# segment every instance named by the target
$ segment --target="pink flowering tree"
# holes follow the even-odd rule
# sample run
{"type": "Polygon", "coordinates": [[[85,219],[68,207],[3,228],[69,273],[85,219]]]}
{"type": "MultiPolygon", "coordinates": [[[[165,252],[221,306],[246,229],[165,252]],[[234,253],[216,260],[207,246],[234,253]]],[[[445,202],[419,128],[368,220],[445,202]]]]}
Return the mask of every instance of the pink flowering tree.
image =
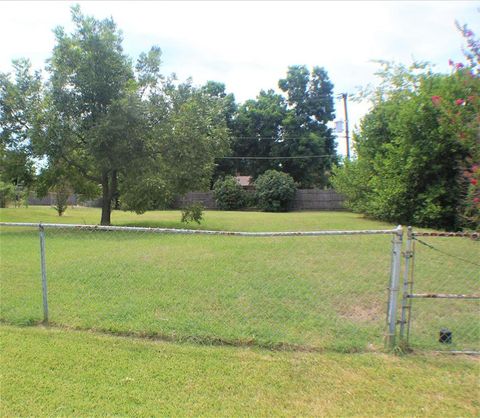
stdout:
{"type": "Polygon", "coordinates": [[[480,53],[479,42],[472,31],[457,25],[466,40],[465,62],[450,61],[451,74],[436,73],[428,63],[416,62],[409,66],[384,61],[380,62],[381,68],[376,74],[381,81],[373,90],[367,88],[361,95],[371,101],[371,110],[363,119],[355,136],[356,159],[345,162],[334,170],[333,184],[347,199],[346,203],[349,208],[375,218],[391,222],[451,230],[466,228],[480,230],[480,53]]]}
{"type": "Polygon", "coordinates": [[[474,33],[466,26],[462,26],[457,23],[457,27],[461,32],[467,43],[467,48],[463,50],[467,63],[449,61],[451,68],[451,76],[456,80],[455,87],[442,96],[436,95],[431,97],[432,102],[440,111],[439,120],[443,131],[453,136],[466,151],[465,158],[458,162],[461,166],[461,174],[459,181],[464,191],[464,197],[461,210],[466,225],[476,229],[480,229],[480,40],[476,38],[474,33]]]}

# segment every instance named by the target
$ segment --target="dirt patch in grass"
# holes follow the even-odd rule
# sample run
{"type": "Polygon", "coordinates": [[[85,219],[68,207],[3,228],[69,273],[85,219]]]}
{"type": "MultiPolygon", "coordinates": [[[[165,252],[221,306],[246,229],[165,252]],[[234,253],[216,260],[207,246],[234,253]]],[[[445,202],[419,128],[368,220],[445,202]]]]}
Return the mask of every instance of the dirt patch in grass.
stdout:
{"type": "Polygon", "coordinates": [[[376,322],[382,319],[385,315],[383,305],[378,303],[369,303],[363,302],[358,304],[349,306],[343,306],[338,308],[337,312],[341,318],[351,321],[361,323],[376,322]]]}

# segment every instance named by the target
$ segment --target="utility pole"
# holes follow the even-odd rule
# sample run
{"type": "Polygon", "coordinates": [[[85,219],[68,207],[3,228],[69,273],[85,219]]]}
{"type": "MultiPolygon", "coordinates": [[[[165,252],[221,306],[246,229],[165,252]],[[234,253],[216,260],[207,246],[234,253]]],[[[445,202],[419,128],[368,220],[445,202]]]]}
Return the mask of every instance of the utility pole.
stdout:
{"type": "Polygon", "coordinates": [[[344,109],[345,122],[346,142],[346,146],[347,158],[350,159],[350,155],[349,136],[348,113],[347,110],[347,103],[348,93],[343,93],[342,92],[341,97],[343,99],[344,109]]]}

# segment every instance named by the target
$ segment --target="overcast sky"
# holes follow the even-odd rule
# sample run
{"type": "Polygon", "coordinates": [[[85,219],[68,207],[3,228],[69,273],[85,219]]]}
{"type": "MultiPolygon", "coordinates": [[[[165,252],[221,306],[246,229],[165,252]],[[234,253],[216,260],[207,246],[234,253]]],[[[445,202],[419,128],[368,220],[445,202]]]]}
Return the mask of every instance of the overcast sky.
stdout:
{"type": "MultiPolygon", "coordinates": [[[[480,33],[480,1],[379,2],[273,1],[220,1],[96,2],[39,1],[31,2],[1,2],[0,7],[1,22],[0,27],[0,71],[9,72],[12,58],[29,57],[36,68],[43,68],[45,60],[50,56],[54,43],[52,29],[59,25],[70,29],[70,5],[79,3],[84,13],[100,18],[112,16],[124,34],[125,52],[134,58],[154,45],[160,46],[163,52],[163,73],[175,72],[181,80],[191,76],[197,85],[211,79],[225,83],[228,92],[233,92],[238,102],[255,97],[261,89],[277,88],[277,81],[285,76],[288,65],[300,64],[323,66],[328,72],[336,94],[343,92],[354,93],[358,87],[375,81],[374,73],[379,66],[371,61],[377,59],[394,60],[408,65],[413,59],[431,61],[438,71],[449,72],[448,60],[461,61],[463,41],[454,24],[455,20],[468,24],[478,37],[480,33]]],[[[367,105],[349,103],[350,122],[353,127],[367,110],[367,105]]],[[[341,102],[337,101],[337,119],[344,119],[341,102]]],[[[343,141],[339,137],[339,152],[344,153],[343,141]]]]}

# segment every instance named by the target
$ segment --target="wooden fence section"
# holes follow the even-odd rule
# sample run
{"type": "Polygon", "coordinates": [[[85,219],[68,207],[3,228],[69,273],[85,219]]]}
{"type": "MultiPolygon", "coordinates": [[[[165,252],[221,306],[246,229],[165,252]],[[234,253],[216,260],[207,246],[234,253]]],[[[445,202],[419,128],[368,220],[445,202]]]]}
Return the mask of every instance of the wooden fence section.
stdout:
{"type": "MultiPolygon", "coordinates": [[[[310,210],[344,210],[344,197],[333,190],[305,189],[301,189],[296,191],[291,210],[295,211],[310,210]]],[[[194,203],[200,203],[207,209],[216,210],[217,206],[211,190],[206,192],[191,192],[181,197],[177,197],[172,205],[172,209],[179,209],[194,203]]],[[[44,198],[40,199],[31,194],[29,200],[29,204],[34,205],[55,205],[55,195],[50,193],[44,198]]],[[[74,195],[69,198],[68,205],[74,205],[79,204],[83,206],[94,207],[101,207],[101,199],[83,202],[78,202],[77,197],[74,195]]],[[[247,190],[247,193],[254,193],[254,190],[247,190]]]]}
{"type": "MultiPolygon", "coordinates": [[[[40,198],[34,193],[30,193],[28,199],[28,205],[37,205],[52,206],[56,204],[56,195],[54,192],[50,192],[45,196],[40,198]]],[[[79,204],[78,200],[76,195],[70,195],[66,204],[71,205],[75,205],[79,204]]]]}
{"type": "Polygon", "coordinates": [[[344,202],[345,198],[334,190],[303,189],[297,190],[292,204],[293,210],[340,210],[344,209],[344,202]]]}
{"type": "MultiPolygon", "coordinates": [[[[297,211],[308,210],[344,210],[344,197],[333,190],[305,189],[301,189],[296,191],[291,210],[297,211]]],[[[201,203],[207,209],[218,209],[214,199],[212,190],[207,192],[190,192],[183,196],[176,199],[173,205],[173,208],[181,208],[196,203],[201,203]]],[[[248,191],[246,192],[253,193],[253,191],[248,191]]]]}
{"type": "Polygon", "coordinates": [[[197,203],[201,203],[206,209],[217,209],[217,205],[213,196],[213,191],[208,191],[206,192],[190,192],[183,196],[177,197],[173,203],[172,208],[177,209],[185,207],[189,205],[197,203]]]}

